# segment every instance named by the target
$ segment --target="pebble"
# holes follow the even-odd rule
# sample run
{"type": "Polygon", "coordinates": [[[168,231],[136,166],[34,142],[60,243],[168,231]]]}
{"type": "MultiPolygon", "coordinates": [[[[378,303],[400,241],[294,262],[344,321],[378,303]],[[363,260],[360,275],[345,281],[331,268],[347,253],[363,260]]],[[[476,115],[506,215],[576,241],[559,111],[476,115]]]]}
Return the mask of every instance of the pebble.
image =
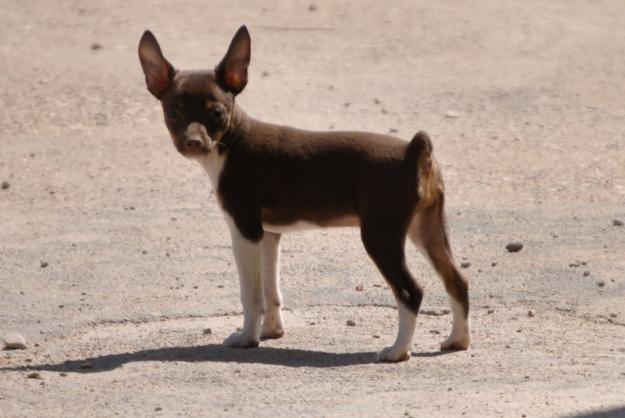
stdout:
{"type": "Polygon", "coordinates": [[[448,110],[445,114],[445,117],[448,118],[457,118],[459,116],[458,112],[452,110],[448,110]]]}
{"type": "Polygon", "coordinates": [[[311,3],[308,8],[309,11],[313,12],[317,10],[317,6],[313,3],[311,3]]]}
{"type": "Polygon", "coordinates": [[[157,411],[162,411],[162,407],[157,407],[156,406],[155,411],[159,412],[157,411]]]}
{"type": "Polygon", "coordinates": [[[506,245],[506,250],[507,248],[508,252],[518,252],[523,248],[523,244],[520,242],[511,242],[506,245]]]}
{"type": "Polygon", "coordinates": [[[590,275],[590,271],[584,271],[583,276],[586,277],[590,275]]]}
{"type": "Polygon", "coordinates": [[[32,379],[42,379],[42,376],[37,372],[32,372],[26,375],[28,376],[25,377],[32,379]]]}
{"type": "Polygon", "coordinates": [[[528,317],[535,317],[535,315],[533,311],[531,310],[529,310],[527,314],[528,317]]]}
{"type": "Polygon", "coordinates": [[[15,349],[25,349],[27,348],[24,337],[22,335],[15,333],[11,333],[6,335],[4,341],[4,349],[10,350],[15,349]]]}
{"type": "Polygon", "coordinates": [[[212,334],[212,329],[210,328],[206,328],[203,330],[203,334],[205,335],[209,335],[212,334]]]}
{"type": "Polygon", "coordinates": [[[494,309],[488,309],[487,312],[487,314],[491,314],[494,313],[494,309]]]}
{"type": "Polygon", "coordinates": [[[9,182],[7,181],[2,181],[1,186],[2,189],[8,189],[10,186],[9,182]]]}
{"type": "Polygon", "coordinates": [[[391,133],[396,133],[399,131],[395,128],[390,128],[389,131],[391,133]]]}
{"type": "Polygon", "coordinates": [[[604,287],[606,283],[604,282],[606,281],[600,280],[598,281],[597,282],[597,286],[600,287],[604,287]]]}
{"type": "Polygon", "coordinates": [[[610,316],[612,318],[616,318],[618,315],[615,313],[611,313],[610,316]]]}
{"type": "Polygon", "coordinates": [[[269,76],[269,72],[267,71],[263,71],[261,74],[262,77],[267,77],[269,76]]]}
{"type": "Polygon", "coordinates": [[[364,286],[362,284],[358,284],[357,286],[356,284],[355,290],[358,291],[362,291],[364,290],[364,286]]]}
{"type": "Polygon", "coordinates": [[[99,43],[95,42],[97,43],[92,43],[90,47],[92,51],[93,50],[98,50],[103,48],[103,46],[99,43]]]}
{"type": "Polygon", "coordinates": [[[462,268],[469,268],[471,265],[471,263],[469,262],[463,262],[460,264],[462,268]]]}
{"type": "Polygon", "coordinates": [[[40,263],[40,267],[43,268],[44,268],[48,267],[49,263],[44,261],[41,261],[40,263]]]}
{"type": "MultiPolygon", "coordinates": [[[[613,225],[616,226],[624,226],[625,224],[622,220],[618,219],[614,219],[613,221],[613,225]]],[[[3,188],[5,188],[4,186],[4,182],[3,184],[3,188]]]]}
{"type": "Polygon", "coordinates": [[[68,374],[64,372],[60,372],[59,375],[62,377],[66,377],[67,375],[68,374]]]}
{"type": "Polygon", "coordinates": [[[355,321],[354,321],[350,319],[346,321],[346,325],[349,326],[354,326],[356,325],[355,321]]]}
{"type": "Polygon", "coordinates": [[[493,267],[497,266],[497,262],[492,262],[491,265],[491,267],[493,267]]]}
{"type": "Polygon", "coordinates": [[[375,103],[373,104],[379,105],[381,103],[380,99],[376,98],[374,98],[373,102],[375,103]]]}

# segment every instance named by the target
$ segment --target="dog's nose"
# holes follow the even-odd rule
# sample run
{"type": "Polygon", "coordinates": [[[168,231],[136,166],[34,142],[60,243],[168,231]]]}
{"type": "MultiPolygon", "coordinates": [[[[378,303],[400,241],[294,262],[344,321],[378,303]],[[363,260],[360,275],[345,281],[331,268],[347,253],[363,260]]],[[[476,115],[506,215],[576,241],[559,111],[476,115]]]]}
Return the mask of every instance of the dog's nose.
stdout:
{"type": "Polygon", "coordinates": [[[203,144],[204,143],[200,140],[195,139],[191,139],[186,141],[186,148],[196,150],[202,148],[203,144]]]}

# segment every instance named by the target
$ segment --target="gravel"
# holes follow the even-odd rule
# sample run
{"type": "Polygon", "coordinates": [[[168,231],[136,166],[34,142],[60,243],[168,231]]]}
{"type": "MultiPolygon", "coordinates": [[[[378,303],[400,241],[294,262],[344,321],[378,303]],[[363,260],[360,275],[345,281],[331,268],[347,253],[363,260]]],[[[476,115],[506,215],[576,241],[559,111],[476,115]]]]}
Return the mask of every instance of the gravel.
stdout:
{"type": "Polygon", "coordinates": [[[518,252],[523,248],[523,244],[520,242],[511,242],[506,245],[507,252],[518,252]]]}
{"type": "Polygon", "coordinates": [[[4,343],[4,349],[12,350],[17,349],[25,349],[27,348],[25,340],[23,336],[19,334],[15,333],[10,333],[5,336],[4,343]]]}

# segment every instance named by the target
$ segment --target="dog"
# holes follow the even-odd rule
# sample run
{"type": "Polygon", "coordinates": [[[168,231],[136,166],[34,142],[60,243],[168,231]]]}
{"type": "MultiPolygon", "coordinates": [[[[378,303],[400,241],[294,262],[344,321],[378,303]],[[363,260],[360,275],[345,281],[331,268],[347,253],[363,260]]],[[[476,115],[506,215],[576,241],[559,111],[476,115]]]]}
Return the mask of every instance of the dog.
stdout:
{"type": "Polygon", "coordinates": [[[155,36],[146,30],[139,43],[138,53],[148,89],[161,103],[167,128],[176,148],[183,156],[197,160],[207,172],[230,231],[233,251],[240,282],[241,301],[243,306],[243,328],[226,338],[223,344],[234,347],[257,347],[260,340],[280,338],[284,334],[279,283],[280,237],[283,233],[311,228],[349,226],[359,227],[364,248],[390,286],[398,305],[399,327],[395,342],[378,353],[379,361],[398,362],[410,359],[417,316],[424,292],[407,268],[404,249],[406,236],[431,264],[442,280],[450,300],[453,323],[450,336],[440,344],[443,350],[466,350],[470,343],[468,282],[455,265],[449,244],[444,211],[444,187],[439,167],[433,157],[431,140],[425,132],[419,132],[408,142],[389,136],[363,132],[314,132],[262,122],[250,116],[236,104],[236,98],[247,85],[251,50],[251,37],[246,27],[242,26],[235,34],[223,59],[213,70],[191,71],[177,70],[165,59],[155,36]]]}

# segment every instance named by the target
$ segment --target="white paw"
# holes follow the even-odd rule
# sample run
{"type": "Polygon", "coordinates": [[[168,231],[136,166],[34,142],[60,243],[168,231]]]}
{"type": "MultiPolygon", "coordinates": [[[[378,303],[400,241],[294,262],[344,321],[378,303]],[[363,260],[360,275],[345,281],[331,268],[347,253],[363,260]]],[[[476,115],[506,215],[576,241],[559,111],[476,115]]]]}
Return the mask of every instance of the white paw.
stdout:
{"type": "Polygon", "coordinates": [[[270,339],[276,339],[280,338],[284,335],[284,331],[283,327],[279,324],[267,324],[263,323],[261,331],[261,340],[270,339]]]}
{"type": "Polygon", "coordinates": [[[251,336],[241,331],[237,331],[232,334],[224,340],[223,344],[230,347],[247,348],[258,347],[259,343],[258,339],[251,336]]]}
{"type": "Polygon", "coordinates": [[[441,343],[441,350],[465,350],[469,347],[471,339],[470,334],[466,333],[458,337],[452,335],[441,343]]]}
{"type": "Polygon", "coordinates": [[[383,362],[400,362],[409,360],[411,356],[410,349],[403,347],[399,347],[391,346],[385,348],[377,354],[378,361],[383,362]]]}

